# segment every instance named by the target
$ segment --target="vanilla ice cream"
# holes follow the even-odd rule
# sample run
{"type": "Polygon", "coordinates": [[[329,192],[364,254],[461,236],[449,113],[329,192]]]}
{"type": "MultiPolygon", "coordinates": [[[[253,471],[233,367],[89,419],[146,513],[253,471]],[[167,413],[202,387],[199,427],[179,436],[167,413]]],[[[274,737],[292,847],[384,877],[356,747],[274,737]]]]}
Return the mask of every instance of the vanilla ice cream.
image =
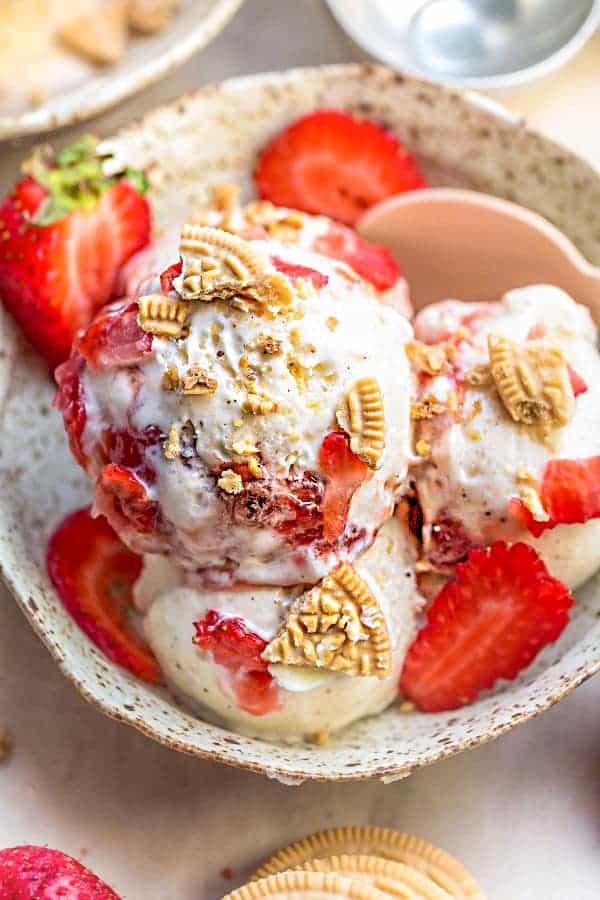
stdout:
{"type": "Polygon", "coordinates": [[[249,735],[286,741],[299,740],[323,731],[335,731],[362,717],[379,713],[397,698],[399,674],[406,649],[414,634],[419,599],[414,582],[414,560],[403,530],[395,518],[381,528],[372,546],[356,559],[354,565],[381,607],[392,640],[392,665],[388,678],[356,677],[324,670],[275,664],[268,668],[272,678],[273,710],[263,714],[252,713],[240,707],[237,673],[230,668],[215,663],[210,652],[201,650],[193,643],[194,625],[212,609],[226,618],[240,618],[249,630],[269,642],[274,637],[292,602],[301,593],[301,588],[239,586],[235,589],[207,590],[182,583],[191,579],[160,557],[146,557],[144,572],[135,589],[137,606],[144,612],[144,633],[157,657],[170,686],[205,717],[249,735]]]}
{"type": "MultiPolygon", "coordinates": [[[[415,330],[418,340],[446,348],[449,357],[440,374],[421,372],[420,401],[413,408],[416,450],[420,455],[412,473],[423,515],[423,549],[426,560],[437,570],[446,571],[475,544],[487,544],[497,539],[526,541],[536,548],[552,573],[573,589],[600,567],[600,520],[593,519],[583,524],[559,524],[536,539],[509,513],[510,498],[520,498],[540,521],[545,513],[539,506],[539,489],[546,464],[551,460],[592,458],[600,453],[600,359],[597,348],[597,333],[587,309],[553,286],[537,285],[509,292],[499,303],[467,303],[448,301],[425,308],[416,318],[415,330]],[[571,385],[562,391],[560,402],[564,407],[564,420],[544,433],[512,418],[489,371],[488,338],[491,334],[495,346],[503,347],[502,339],[508,339],[512,348],[557,348],[577,379],[582,379],[588,390],[575,396],[571,385]]],[[[560,364],[555,378],[565,378],[560,364]]]]}
{"type": "Polygon", "coordinates": [[[139,325],[114,325],[127,333],[125,340],[145,346],[138,359],[112,346],[113,333],[107,326],[98,339],[94,324],[82,340],[76,366],[86,419],[79,441],[88,472],[96,483],[95,503],[132,550],[168,554],[174,563],[221,587],[241,581],[273,585],[314,584],[343,559],[351,560],[370,545],[379,526],[390,516],[410,457],[410,399],[415,387],[403,347],[412,335],[411,324],[346,264],[305,249],[298,241],[286,243],[254,230],[252,242],[211,226],[194,226],[190,234],[199,234],[193,253],[183,252],[184,270],[167,284],[157,276],[138,281],[139,325]],[[201,277],[208,281],[218,262],[232,282],[195,296],[184,287],[199,281],[195,268],[209,266],[201,277]],[[100,360],[93,343],[99,339],[108,348],[100,360]],[[242,269],[256,284],[243,283],[242,269]]]}

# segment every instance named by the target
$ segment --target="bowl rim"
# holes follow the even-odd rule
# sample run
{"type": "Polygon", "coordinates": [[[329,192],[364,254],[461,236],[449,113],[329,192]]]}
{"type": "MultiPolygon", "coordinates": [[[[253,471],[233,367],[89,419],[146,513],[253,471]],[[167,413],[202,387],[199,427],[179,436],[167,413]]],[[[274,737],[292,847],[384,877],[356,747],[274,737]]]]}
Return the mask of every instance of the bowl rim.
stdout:
{"type": "Polygon", "coordinates": [[[340,9],[340,0],[326,0],[328,6],[334,19],[354,43],[372,56],[391,68],[414,77],[428,80],[440,85],[446,85],[451,87],[480,90],[492,89],[503,90],[532,82],[552,73],[565,64],[580,51],[591,38],[600,24],[600,0],[592,0],[587,16],[578,29],[565,44],[537,63],[507,73],[484,76],[470,76],[454,77],[450,75],[437,75],[432,71],[422,69],[405,61],[398,60],[393,54],[376,49],[372,41],[366,40],[358,28],[346,21],[340,9]]]}
{"type": "Polygon", "coordinates": [[[52,98],[40,107],[9,115],[0,115],[0,140],[38,134],[68,126],[75,125],[108,110],[130,96],[151,85],[183,64],[196,52],[202,49],[212,41],[234,16],[245,0],[212,0],[212,5],[205,17],[193,27],[179,43],[173,44],[162,53],[139,63],[130,71],[114,75],[102,82],[100,89],[89,96],[83,104],[79,104],[78,99],[83,83],[58,95],[61,105],[67,97],[67,109],[55,110],[56,99],[52,98]]]}
{"type": "MultiPolygon", "coordinates": [[[[391,762],[369,769],[367,764],[358,770],[337,771],[333,774],[302,770],[302,763],[280,765],[274,760],[269,764],[243,757],[227,746],[216,749],[200,747],[190,738],[173,737],[150,724],[138,715],[128,714],[116,700],[96,695],[85,680],[70,669],[61,650],[60,641],[35,616],[35,601],[29,595],[29,582],[10,543],[0,540],[0,574],[33,628],[56,661],[61,671],[85,699],[110,718],[127,724],[166,747],[196,757],[265,775],[288,784],[298,784],[305,780],[345,782],[378,779],[388,783],[406,777],[418,769],[490,741],[551,707],[600,670],[600,646],[597,655],[580,664],[576,671],[561,678],[560,682],[535,702],[520,708],[508,720],[489,727],[485,732],[458,738],[451,745],[443,744],[415,762],[391,762]]],[[[369,63],[352,63],[298,68],[238,77],[203,86],[153,110],[129,124],[114,135],[126,134],[166,111],[228,91],[238,95],[251,88],[280,86],[313,76],[329,76],[359,80],[367,74],[393,75],[393,70],[369,63]]],[[[422,86],[432,87],[446,98],[459,96],[466,105],[482,110],[503,126],[518,127],[539,140],[539,133],[527,127],[523,120],[496,102],[471,91],[461,91],[419,79],[407,77],[416,89],[422,86]]],[[[600,171],[577,154],[544,137],[544,141],[550,149],[554,147],[570,158],[586,165],[600,182],[600,171]]],[[[6,503],[6,497],[0,491],[0,520],[14,524],[15,516],[6,503]]],[[[219,728],[225,735],[254,743],[274,743],[244,736],[226,728],[219,728]]],[[[190,715],[192,719],[210,725],[206,721],[190,715]]],[[[171,697],[169,703],[179,706],[171,697]]],[[[14,327],[10,321],[8,331],[14,327]]],[[[15,345],[10,334],[8,340],[15,345]]]]}

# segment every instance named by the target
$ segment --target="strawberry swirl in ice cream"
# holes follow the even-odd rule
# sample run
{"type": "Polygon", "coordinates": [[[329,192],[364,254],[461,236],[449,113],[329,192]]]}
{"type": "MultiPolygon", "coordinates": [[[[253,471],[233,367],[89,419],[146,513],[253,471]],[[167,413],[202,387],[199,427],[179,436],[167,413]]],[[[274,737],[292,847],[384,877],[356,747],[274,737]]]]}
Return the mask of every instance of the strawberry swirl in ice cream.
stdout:
{"type": "Polygon", "coordinates": [[[420,460],[412,472],[422,514],[423,566],[446,573],[474,546],[486,546],[494,540],[525,541],[535,547],[552,574],[574,589],[600,566],[600,493],[598,488],[600,469],[600,406],[597,395],[600,378],[600,357],[597,350],[597,331],[587,310],[557,288],[540,284],[509,292],[500,302],[471,304],[449,301],[424,308],[416,318],[415,333],[425,346],[417,346],[416,354],[435,362],[434,367],[421,365],[419,401],[413,405],[416,450],[420,460]]]}
{"type": "MultiPolygon", "coordinates": [[[[390,517],[410,456],[409,405],[414,383],[402,346],[413,336],[408,321],[379,297],[374,287],[347,264],[254,231],[252,241],[239,236],[230,222],[229,230],[196,224],[185,225],[179,246],[182,262],[141,283],[137,296],[103,312],[79,338],[72,358],[58,373],[60,404],[76,455],[95,482],[95,505],[134,551],[168,554],[174,562],[213,584],[249,583],[279,585],[316,582],[341,560],[351,560],[371,544],[379,526],[390,517]]],[[[306,217],[301,217],[294,231],[302,230],[306,217]]]]}

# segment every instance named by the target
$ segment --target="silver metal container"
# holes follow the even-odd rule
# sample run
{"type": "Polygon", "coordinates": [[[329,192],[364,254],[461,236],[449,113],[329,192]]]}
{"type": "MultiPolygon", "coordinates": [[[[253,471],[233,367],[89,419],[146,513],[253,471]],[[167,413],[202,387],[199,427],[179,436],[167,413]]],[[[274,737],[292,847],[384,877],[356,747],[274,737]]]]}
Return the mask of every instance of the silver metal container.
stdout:
{"type": "Polygon", "coordinates": [[[596,0],[327,0],[334,16],[354,41],[373,56],[400,70],[440,82],[483,89],[506,88],[541,77],[563,64],[578,51],[591,36],[600,22],[600,2],[596,0]]]}

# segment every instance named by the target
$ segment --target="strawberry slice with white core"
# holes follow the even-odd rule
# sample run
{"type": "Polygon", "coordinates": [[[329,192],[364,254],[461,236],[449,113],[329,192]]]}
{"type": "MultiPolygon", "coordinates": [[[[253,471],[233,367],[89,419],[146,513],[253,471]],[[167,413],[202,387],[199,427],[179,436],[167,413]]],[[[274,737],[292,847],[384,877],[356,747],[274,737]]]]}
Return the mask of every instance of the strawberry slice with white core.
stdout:
{"type": "Polygon", "coordinates": [[[132,588],[141,571],[142,559],[126,547],[103,517],[93,518],[87,507],[68,515],[50,537],[47,552],[47,572],[64,606],[80,627],[108,658],[129,670],[140,678],[153,683],[160,681],[160,669],[150,649],[137,633],[130,620],[130,614],[133,608],[132,588]]]}
{"type": "Polygon", "coordinates": [[[458,708],[475,700],[480,692],[492,688],[498,679],[514,679],[520,671],[530,664],[541,649],[558,638],[567,624],[573,597],[563,583],[552,577],[533,548],[523,543],[510,545],[499,540],[487,549],[473,549],[465,562],[456,566],[455,578],[444,585],[427,611],[426,621],[407,653],[400,681],[400,692],[424,712],[439,712],[458,708]]]}
{"type": "Polygon", "coordinates": [[[343,534],[346,524],[351,501],[355,492],[369,475],[369,469],[366,463],[353,453],[349,446],[347,436],[340,432],[330,432],[323,440],[319,453],[319,464],[325,479],[325,489],[321,507],[323,522],[323,534],[326,541],[333,542],[343,534]]]}
{"type": "Polygon", "coordinates": [[[390,196],[426,186],[426,182],[414,158],[394,134],[372,121],[358,118],[340,109],[321,109],[302,117],[280,132],[260,154],[255,173],[255,183],[259,196],[278,205],[326,215],[352,226],[365,210],[390,196]]]}

